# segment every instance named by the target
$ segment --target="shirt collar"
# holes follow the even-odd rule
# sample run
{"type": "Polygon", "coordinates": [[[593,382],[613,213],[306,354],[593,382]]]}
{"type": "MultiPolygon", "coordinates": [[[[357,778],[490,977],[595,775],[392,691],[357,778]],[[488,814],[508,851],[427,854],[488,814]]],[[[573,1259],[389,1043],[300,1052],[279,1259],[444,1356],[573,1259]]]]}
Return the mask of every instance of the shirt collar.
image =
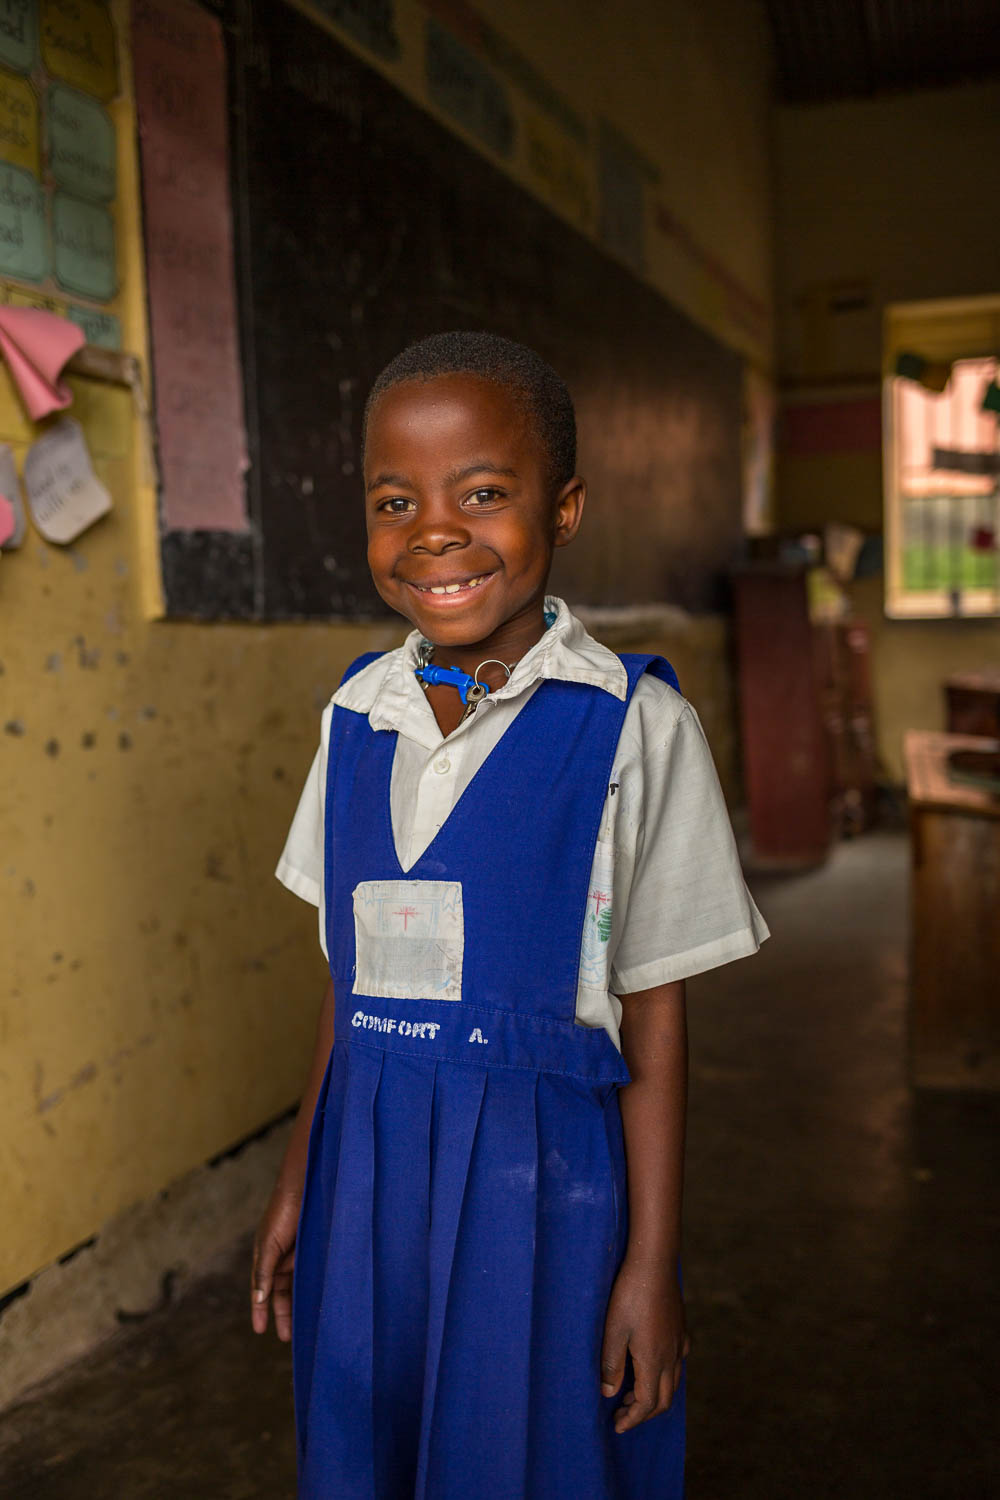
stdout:
{"type": "MultiPolygon", "coordinates": [[[[592,638],[562,600],[550,595],[545,600],[545,610],[556,615],[553,623],[515,666],[509,681],[501,688],[491,691],[490,698],[497,701],[516,697],[537,682],[548,679],[577,683],[597,687],[624,701],[627,695],[627,674],[621,661],[612,651],[592,638]]],[[[440,738],[432,710],[414,674],[422,638],[418,631],[411,631],[402,646],[376,660],[345,683],[333,697],[334,704],[368,716],[372,729],[398,730],[401,722],[426,719],[440,738]]]]}

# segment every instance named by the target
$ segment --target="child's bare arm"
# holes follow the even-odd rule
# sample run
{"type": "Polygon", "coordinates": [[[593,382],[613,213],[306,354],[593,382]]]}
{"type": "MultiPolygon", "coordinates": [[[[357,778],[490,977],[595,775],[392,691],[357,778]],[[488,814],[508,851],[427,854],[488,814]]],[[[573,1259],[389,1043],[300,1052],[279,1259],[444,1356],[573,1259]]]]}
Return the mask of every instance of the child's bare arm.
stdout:
{"type": "Polygon", "coordinates": [[[613,1396],[622,1386],[627,1352],[632,1356],[635,1389],[625,1392],[615,1418],[616,1431],[623,1432],[668,1408],[680,1379],[682,1362],[688,1348],[678,1276],[687,1082],[687,1043],[684,981],[680,981],[622,997],[621,1044],[632,1081],[620,1094],[627,1164],[629,1231],[626,1253],[612,1292],[607,1313],[601,1371],[602,1393],[613,1396]]]}
{"type": "Polygon", "coordinates": [[[254,1331],[262,1334],[267,1328],[269,1298],[271,1303],[277,1335],[283,1342],[291,1339],[292,1273],[298,1218],[305,1179],[309,1134],[317,1100],[334,1040],[335,995],[332,979],[326,989],[320,1011],[313,1059],[293,1131],[273,1190],[255,1237],[251,1278],[251,1315],[254,1331]]]}

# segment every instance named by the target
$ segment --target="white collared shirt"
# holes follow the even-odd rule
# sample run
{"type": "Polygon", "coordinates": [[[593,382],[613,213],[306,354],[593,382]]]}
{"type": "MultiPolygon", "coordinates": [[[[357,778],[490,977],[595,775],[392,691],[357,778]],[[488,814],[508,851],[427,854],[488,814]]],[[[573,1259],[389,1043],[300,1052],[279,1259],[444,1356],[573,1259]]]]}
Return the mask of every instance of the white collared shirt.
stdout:
{"type": "MultiPolygon", "coordinates": [[[[581,955],[576,1014],[578,1024],[605,1028],[618,1046],[622,995],[679,980],[757,951],[769,931],[745,886],[727,812],[709,749],[694,709],[668,685],[646,673],[637,684],[624,719],[595,853],[581,955]]],[[[619,657],[592,638],[563,602],[550,597],[545,606],[556,614],[555,622],[516,665],[508,683],[485,698],[472,716],[445,739],[414,672],[422,637],[414,630],[402,646],[380,657],[338,689],[323,715],[319,745],[275,873],[287,888],[318,907],[320,943],[326,953],[324,906],[324,810],[330,722],[334,705],[367,715],[373,729],[398,731],[390,788],[392,833],[403,872],[410,870],[441,828],[474,775],[543,680],[554,679],[590,684],[625,700],[628,678],[619,657]]]]}

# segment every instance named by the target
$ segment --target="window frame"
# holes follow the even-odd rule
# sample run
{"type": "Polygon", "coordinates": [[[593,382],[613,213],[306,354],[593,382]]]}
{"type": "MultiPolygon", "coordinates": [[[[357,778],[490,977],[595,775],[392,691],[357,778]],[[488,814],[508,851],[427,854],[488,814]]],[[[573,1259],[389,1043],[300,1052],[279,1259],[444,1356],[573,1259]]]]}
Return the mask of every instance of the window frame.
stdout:
{"type": "MultiPolygon", "coordinates": [[[[917,590],[904,588],[904,500],[897,459],[898,432],[897,395],[903,377],[895,373],[898,354],[915,352],[933,362],[954,363],[962,359],[1000,358],[1000,295],[980,298],[889,305],[886,309],[882,395],[884,569],[884,613],[889,619],[972,619],[983,620],[1000,618],[1000,572],[996,587],[961,590],[959,608],[955,608],[954,592],[946,587],[917,590]]],[[[1000,512],[996,538],[1000,544],[1000,512]]],[[[998,444],[1000,448],[1000,424],[998,420],[998,444]]]]}

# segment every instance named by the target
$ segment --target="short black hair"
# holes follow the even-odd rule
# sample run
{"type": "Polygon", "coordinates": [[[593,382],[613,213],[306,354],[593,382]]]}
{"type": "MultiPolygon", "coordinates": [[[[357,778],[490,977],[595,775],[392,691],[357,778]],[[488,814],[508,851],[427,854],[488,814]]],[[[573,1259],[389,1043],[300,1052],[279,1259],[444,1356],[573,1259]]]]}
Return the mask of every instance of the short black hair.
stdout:
{"type": "Polygon", "coordinates": [[[576,423],[573,403],[565,383],[553,368],[534,351],[516,342],[488,332],[461,330],[431,335],[407,347],[382,370],[372,386],[365,405],[363,434],[366,440],[370,414],[379,396],[390,388],[407,381],[420,381],[451,374],[470,374],[505,388],[526,407],[547,456],[550,482],[555,490],[574,476],[576,468],[576,423]]]}

